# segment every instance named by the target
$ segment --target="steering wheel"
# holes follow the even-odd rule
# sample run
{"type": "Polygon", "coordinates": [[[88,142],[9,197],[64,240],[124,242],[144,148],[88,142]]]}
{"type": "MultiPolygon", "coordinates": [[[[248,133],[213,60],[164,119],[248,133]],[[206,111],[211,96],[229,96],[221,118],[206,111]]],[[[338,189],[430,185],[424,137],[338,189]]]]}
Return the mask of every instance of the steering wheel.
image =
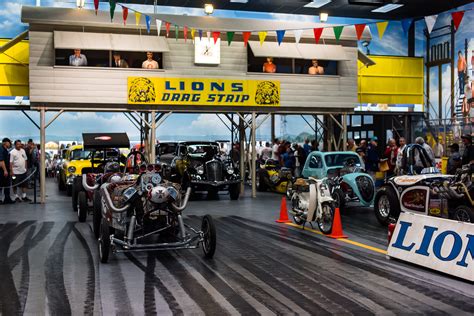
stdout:
{"type": "Polygon", "coordinates": [[[143,163],[147,164],[147,161],[145,155],[141,152],[135,149],[134,148],[127,156],[125,167],[125,172],[134,173],[138,173],[139,166],[143,164],[143,163]]]}

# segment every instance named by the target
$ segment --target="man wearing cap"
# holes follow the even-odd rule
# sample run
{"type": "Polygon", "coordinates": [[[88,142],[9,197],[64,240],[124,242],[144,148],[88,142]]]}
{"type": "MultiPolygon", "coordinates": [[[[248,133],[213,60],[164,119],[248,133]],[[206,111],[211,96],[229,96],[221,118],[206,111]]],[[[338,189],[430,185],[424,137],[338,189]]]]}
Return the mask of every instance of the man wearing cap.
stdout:
{"type": "Polygon", "coordinates": [[[462,165],[471,164],[469,163],[474,163],[474,147],[472,143],[472,136],[468,134],[461,136],[465,148],[463,153],[462,160],[462,165]]]}
{"type": "Polygon", "coordinates": [[[10,170],[10,165],[9,152],[8,150],[11,146],[11,140],[5,137],[2,141],[2,145],[0,149],[0,194],[3,189],[4,197],[3,204],[10,204],[14,203],[10,196],[11,177],[10,170]]]}
{"type": "Polygon", "coordinates": [[[113,54],[113,58],[114,60],[112,64],[112,67],[121,68],[129,68],[129,66],[126,60],[122,59],[120,53],[118,52],[114,52],[113,54]]]}
{"type": "Polygon", "coordinates": [[[447,174],[449,174],[453,175],[456,173],[457,169],[462,167],[461,158],[461,156],[459,152],[459,146],[457,143],[453,143],[447,148],[449,148],[451,152],[450,156],[448,160],[447,169],[447,174]]]}
{"type": "Polygon", "coordinates": [[[371,138],[371,141],[367,148],[366,168],[368,172],[374,176],[377,171],[379,171],[378,165],[380,158],[379,160],[378,145],[378,138],[375,136],[371,138]]]}

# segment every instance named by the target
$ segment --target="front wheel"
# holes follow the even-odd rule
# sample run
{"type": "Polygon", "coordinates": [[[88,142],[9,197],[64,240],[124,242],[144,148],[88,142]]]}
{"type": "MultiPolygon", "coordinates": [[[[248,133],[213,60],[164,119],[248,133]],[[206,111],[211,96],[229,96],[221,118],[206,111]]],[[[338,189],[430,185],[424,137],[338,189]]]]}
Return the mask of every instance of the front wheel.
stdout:
{"type": "Polygon", "coordinates": [[[102,211],[101,199],[100,194],[98,190],[94,190],[93,201],[93,230],[95,238],[97,239],[99,238],[100,230],[100,226],[102,215],[101,209],[102,211]]]}
{"type": "Polygon", "coordinates": [[[202,246],[205,258],[209,258],[209,259],[213,257],[216,249],[216,233],[215,226],[213,222],[212,217],[209,215],[205,215],[202,221],[201,232],[202,230],[203,237],[202,246]]]}
{"type": "Polygon", "coordinates": [[[299,216],[294,215],[293,218],[293,222],[294,220],[295,224],[300,225],[304,225],[305,221],[304,219],[303,219],[299,216]]]}
{"type": "Polygon", "coordinates": [[[384,226],[388,226],[391,217],[398,217],[400,211],[400,207],[399,202],[396,195],[393,190],[389,187],[385,186],[380,189],[375,198],[374,205],[374,209],[375,215],[380,224],[384,226]]]}
{"type": "Polygon", "coordinates": [[[318,221],[318,226],[320,230],[323,234],[330,234],[332,230],[334,214],[334,207],[333,205],[328,203],[324,203],[321,207],[322,208],[322,212],[321,217],[318,221]]]}
{"type": "Polygon", "coordinates": [[[84,191],[80,191],[77,196],[77,210],[78,218],[79,222],[85,222],[87,217],[88,206],[86,192],[84,191]]]}
{"type": "Polygon", "coordinates": [[[456,207],[452,216],[454,220],[471,223],[474,223],[474,210],[470,207],[463,205],[459,205],[461,206],[456,207]]]}
{"type": "Polygon", "coordinates": [[[333,193],[332,192],[332,197],[335,201],[335,207],[339,208],[341,210],[344,208],[345,204],[345,196],[344,192],[340,189],[335,189],[333,193]]]}
{"type": "Polygon", "coordinates": [[[100,233],[98,246],[99,250],[99,256],[101,263],[107,263],[109,257],[111,244],[110,235],[110,229],[106,220],[102,219],[100,226],[100,233]]]}
{"type": "Polygon", "coordinates": [[[240,195],[240,184],[232,184],[229,189],[230,199],[233,200],[238,200],[238,199],[240,195]]]}

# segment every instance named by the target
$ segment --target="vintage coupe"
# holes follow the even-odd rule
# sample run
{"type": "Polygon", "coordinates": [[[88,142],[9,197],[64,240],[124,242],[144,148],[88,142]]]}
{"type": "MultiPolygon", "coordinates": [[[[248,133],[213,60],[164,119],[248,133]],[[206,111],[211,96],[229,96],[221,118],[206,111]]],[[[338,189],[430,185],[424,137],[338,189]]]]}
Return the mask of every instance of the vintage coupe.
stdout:
{"type": "Polygon", "coordinates": [[[304,178],[313,177],[317,179],[328,178],[328,183],[330,190],[332,196],[336,202],[336,207],[343,208],[349,202],[357,202],[361,205],[367,207],[373,204],[375,193],[375,185],[371,176],[361,170],[361,163],[360,158],[356,153],[348,151],[341,152],[313,152],[309,154],[305,163],[302,173],[304,178]]]}
{"type": "Polygon", "coordinates": [[[176,155],[171,164],[171,171],[170,180],[179,183],[185,188],[190,187],[194,192],[199,191],[207,191],[210,196],[216,196],[219,191],[228,191],[232,200],[238,200],[240,193],[240,186],[241,182],[238,170],[230,158],[226,157],[220,155],[218,142],[208,142],[198,141],[196,142],[182,142],[178,143],[176,155]]]}
{"type": "Polygon", "coordinates": [[[82,169],[86,167],[86,168],[91,166],[91,152],[84,149],[82,145],[74,145],[68,147],[64,155],[64,159],[60,170],[57,176],[58,188],[62,191],[66,190],[67,195],[70,196],[72,195],[74,179],[79,177],[80,178],[82,174],[82,169]]]}

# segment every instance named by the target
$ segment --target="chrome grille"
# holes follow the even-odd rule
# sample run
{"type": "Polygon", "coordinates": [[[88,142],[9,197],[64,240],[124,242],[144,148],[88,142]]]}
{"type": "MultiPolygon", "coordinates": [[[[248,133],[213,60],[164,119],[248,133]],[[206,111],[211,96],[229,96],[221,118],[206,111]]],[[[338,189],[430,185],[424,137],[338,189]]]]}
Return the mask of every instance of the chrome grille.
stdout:
{"type": "Polygon", "coordinates": [[[223,180],[222,175],[223,171],[223,167],[221,162],[213,160],[206,163],[206,171],[207,179],[210,181],[219,181],[223,180]]]}
{"type": "Polygon", "coordinates": [[[362,197],[365,201],[370,201],[373,199],[374,195],[374,186],[370,178],[366,176],[358,176],[356,179],[357,186],[362,197]]]}

